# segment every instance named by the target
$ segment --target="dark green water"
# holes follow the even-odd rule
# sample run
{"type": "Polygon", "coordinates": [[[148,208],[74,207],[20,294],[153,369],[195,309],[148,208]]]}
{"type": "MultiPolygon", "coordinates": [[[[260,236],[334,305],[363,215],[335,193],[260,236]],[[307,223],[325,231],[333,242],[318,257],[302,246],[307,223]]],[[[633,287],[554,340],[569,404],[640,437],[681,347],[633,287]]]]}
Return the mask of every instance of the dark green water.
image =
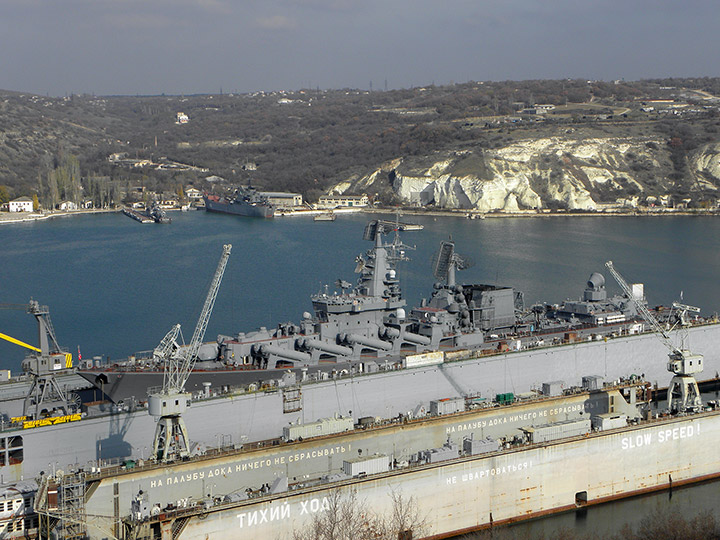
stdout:
{"type": "MultiPolygon", "coordinates": [[[[680,516],[689,522],[701,513],[711,513],[716,520],[720,520],[720,513],[717,509],[720,498],[720,481],[713,481],[668,491],[664,491],[587,508],[580,511],[574,511],[520,523],[507,527],[499,527],[492,536],[489,530],[458,537],[455,540],[488,540],[533,539],[576,538],[580,540],[602,540],[611,538],[615,540],[623,537],[619,534],[625,525],[637,532],[645,520],[665,519],[670,516],[680,516]]],[[[673,538],[682,539],[682,535],[677,535],[673,538]]],[[[708,538],[715,538],[708,533],[708,538]]]]}
{"type": "MultiPolygon", "coordinates": [[[[309,295],[342,278],[355,283],[354,258],[372,246],[361,238],[368,215],[341,216],[333,223],[316,223],[310,218],[282,218],[264,221],[198,212],[174,213],[172,225],[142,225],[119,214],[73,217],[34,223],[0,225],[0,302],[24,303],[33,298],[50,307],[59,342],[74,352],[80,346],[83,356],[106,355],[117,358],[154,347],[175,322],[181,323],[189,340],[224,243],[233,243],[233,250],[205,339],[297,319],[310,308],[309,295]]],[[[720,262],[720,220],[712,217],[639,218],[535,218],[468,220],[457,218],[408,217],[404,220],[422,223],[426,229],[404,234],[404,242],[418,246],[399,270],[407,301],[412,306],[432,290],[431,257],[441,240],[453,237],[458,252],[473,259],[476,265],[460,274],[458,280],[512,285],[525,292],[526,306],[538,301],[555,302],[579,297],[591,272],[604,270],[604,262],[611,259],[629,282],[643,282],[650,304],[668,304],[682,296],[685,303],[701,306],[706,316],[720,309],[720,287],[716,284],[720,262]]],[[[589,509],[585,515],[567,514],[518,526],[517,537],[530,537],[541,533],[550,538],[561,528],[600,534],[615,532],[622,522],[637,521],[657,506],[674,512],[715,507],[720,484],[713,483],[674,492],[672,500],[667,493],[589,509]]],[[[33,344],[37,341],[34,319],[20,311],[0,310],[0,331],[33,344]]],[[[0,368],[17,370],[25,352],[16,346],[0,341],[0,368]]],[[[618,290],[606,272],[609,290],[618,290]]]]}

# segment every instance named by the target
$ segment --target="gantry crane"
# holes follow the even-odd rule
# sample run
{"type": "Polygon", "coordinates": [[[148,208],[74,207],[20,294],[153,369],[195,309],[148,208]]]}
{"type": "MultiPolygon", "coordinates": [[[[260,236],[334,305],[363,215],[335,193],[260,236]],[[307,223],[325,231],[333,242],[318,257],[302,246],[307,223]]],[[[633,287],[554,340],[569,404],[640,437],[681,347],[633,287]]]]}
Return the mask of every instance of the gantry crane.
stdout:
{"type": "Polygon", "coordinates": [[[70,414],[70,408],[79,406],[79,399],[76,395],[68,396],[65,391],[61,389],[55,377],[55,373],[60,369],[72,369],[72,354],[62,349],[58,343],[47,306],[42,306],[36,301],[31,299],[28,304],[0,304],[0,309],[23,309],[35,317],[38,325],[38,347],[29,344],[5,334],[0,333],[2,339],[30,350],[37,354],[30,354],[22,361],[22,370],[32,376],[32,384],[25,398],[23,408],[23,415],[31,418],[38,419],[44,414],[50,414],[54,411],[70,414]]]}
{"type": "Polygon", "coordinates": [[[154,351],[154,355],[159,358],[166,357],[163,387],[159,391],[150,393],[148,401],[149,414],[159,417],[153,444],[153,457],[162,463],[189,456],[189,441],[182,415],[187,408],[191,397],[190,393],[185,392],[184,387],[195,363],[198,351],[202,342],[231,250],[232,246],[228,244],[223,246],[223,252],[213,278],[190,344],[186,347],[180,349],[175,342],[181,325],[175,325],[154,351]]]}
{"type": "Polygon", "coordinates": [[[699,354],[693,354],[687,349],[680,349],[675,346],[664,328],[647,308],[643,302],[634,298],[632,289],[614,267],[612,261],[607,261],[606,266],[617,282],[631,301],[635,301],[636,306],[642,317],[650,326],[670,352],[667,368],[673,375],[668,390],[668,410],[682,412],[699,410],[702,405],[700,393],[695,375],[703,370],[703,356],[699,354]]]}

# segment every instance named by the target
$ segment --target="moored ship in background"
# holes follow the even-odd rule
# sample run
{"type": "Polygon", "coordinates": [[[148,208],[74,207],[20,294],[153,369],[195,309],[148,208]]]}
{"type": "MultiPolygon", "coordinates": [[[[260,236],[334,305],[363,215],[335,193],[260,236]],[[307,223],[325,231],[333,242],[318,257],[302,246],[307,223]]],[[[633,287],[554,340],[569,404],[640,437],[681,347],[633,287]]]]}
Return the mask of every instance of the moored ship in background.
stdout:
{"type": "Polygon", "coordinates": [[[205,194],[203,197],[206,211],[231,214],[249,217],[270,218],[274,217],[275,209],[266,196],[263,195],[254,188],[250,186],[246,187],[242,186],[237,188],[232,196],[221,196],[213,194],[205,194]]]}

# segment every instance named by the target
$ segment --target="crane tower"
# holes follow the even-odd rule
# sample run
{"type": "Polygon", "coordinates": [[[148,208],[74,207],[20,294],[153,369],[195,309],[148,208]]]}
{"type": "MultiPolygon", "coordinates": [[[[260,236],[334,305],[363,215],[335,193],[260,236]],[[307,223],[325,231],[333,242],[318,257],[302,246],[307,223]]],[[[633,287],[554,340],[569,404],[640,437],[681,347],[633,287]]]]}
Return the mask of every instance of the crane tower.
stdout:
{"type": "Polygon", "coordinates": [[[643,318],[660,338],[663,343],[670,351],[667,366],[668,371],[674,374],[671,380],[667,393],[669,410],[683,412],[701,409],[702,404],[700,393],[695,375],[703,370],[703,356],[699,354],[693,354],[689,350],[675,347],[665,329],[657,320],[647,308],[644,303],[636,299],[630,286],[614,267],[613,262],[608,260],[606,266],[630,300],[634,300],[638,310],[643,318]]]}
{"type": "Polygon", "coordinates": [[[189,442],[186,428],[182,416],[188,406],[191,396],[184,388],[195,362],[198,351],[202,342],[231,250],[232,246],[228,244],[223,246],[223,251],[211,284],[191,341],[187,347],[179,348],[175,342],[180,326],[176,324],[153,352],[158,359],[164,357],[166,361],[163,387],[159,391],[150,393],[148,400],[148,409],[150,414],[159,418],[153,444],[153,456],[160,462],[172,461],[189,455],[189,442]]]}

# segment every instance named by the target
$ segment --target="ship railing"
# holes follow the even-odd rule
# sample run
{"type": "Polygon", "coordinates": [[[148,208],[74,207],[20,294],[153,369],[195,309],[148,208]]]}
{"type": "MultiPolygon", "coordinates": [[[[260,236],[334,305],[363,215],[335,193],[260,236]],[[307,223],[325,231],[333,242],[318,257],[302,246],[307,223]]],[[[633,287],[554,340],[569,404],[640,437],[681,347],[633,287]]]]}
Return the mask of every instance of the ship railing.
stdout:
{"type": "Polygon", "coordinates": [[[163,386],[153,386],[147,388],[147,395],[159,394],[163,391],[163,386]]]}

